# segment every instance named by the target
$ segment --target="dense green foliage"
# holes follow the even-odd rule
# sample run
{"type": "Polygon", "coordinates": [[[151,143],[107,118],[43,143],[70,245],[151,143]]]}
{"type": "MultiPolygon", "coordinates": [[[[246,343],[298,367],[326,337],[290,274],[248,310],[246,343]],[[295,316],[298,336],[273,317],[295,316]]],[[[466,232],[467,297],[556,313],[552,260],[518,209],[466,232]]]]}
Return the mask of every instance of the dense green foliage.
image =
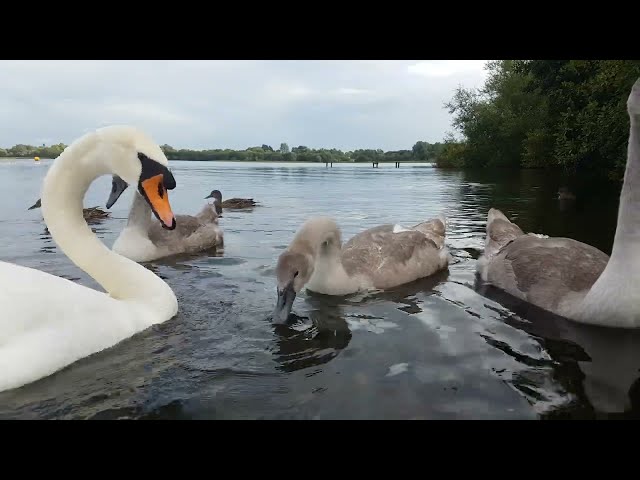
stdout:
{"type": "MultiPolygon", "coordinates": [[[[290,148],[286,143],[282,143],[279,149],[275,150],[270,146],[265,144],[243,150],[222,149],[200,150],[176,149],[166,144],[161,146],[169,160],[216,161],[269,161],[302,162],[394,162],[398,161],[409,162],[433,162],[444,147],[442,143],[430,144],[419,140],[411,150],[388,151],[376,150],[357,150],[345,152],[335,149],[311,149],[305,146],[301,146],[290,148]]],[[[42,158],[54,158],[60,154],[65,147],[62,143],[49,147],[36,147],[25,145],[17,145],[8,149],[0,149],[0,157],[17,157],[28,158],[38,156],[42,158]]]]}
{"type": "Polygon", "coordinates": [[[488,77],[484,85],[478,89],[458,88],[446,107],[453,116],[453,126],[462,136],[462,141],[458,141],[450,134],[437,161],[439,167],[468,167],[561,168],[569,172],[589,172],[605,173],[612,178],[621,178],[626,158],[629,122],[626,110],[626,103],[631,87],[640,74],[640,61],[607,60],[501,60],[487,63],[488,77]]]}
{"type": "Polygon", "coordinates": [[[46,158],[56,158],[66,147],[66,145],[60,143],[55,145],[47,146],[43,145],[38,147],[21,144],[16,145],[10,148],[0,148],[0,157],[29,158],[37,157],[46,158]]]}

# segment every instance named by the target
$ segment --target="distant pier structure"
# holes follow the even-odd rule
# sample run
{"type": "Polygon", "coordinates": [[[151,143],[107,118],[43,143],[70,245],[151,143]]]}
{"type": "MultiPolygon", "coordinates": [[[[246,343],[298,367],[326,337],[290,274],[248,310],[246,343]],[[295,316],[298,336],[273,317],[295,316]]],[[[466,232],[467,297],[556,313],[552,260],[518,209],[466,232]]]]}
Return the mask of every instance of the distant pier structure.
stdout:
{"type": "MultiPolygon", "coordinates": [[[[331,161],[325,161],[325,164],[326,168],[331,167],[333,167],[333,162],[331,161]]],[[[379,168],[379,161],[373,161],[372,164],[372,168],[379,168]]],[[[395,163],[395,168],[400,168],[400,164],[403,162],[397,161],[393,163],[395,163]]]]}
{"type": "MultiPolygon", "coordinates": [[[[375,168],[379,168],[379,163],[378,161],[374,161],[373,163],[372,161],[372,167],[375,168]]],[[[397,161],[393,163],[395,163],[395,168],[399,168],[401,162],[397,161]]]]}

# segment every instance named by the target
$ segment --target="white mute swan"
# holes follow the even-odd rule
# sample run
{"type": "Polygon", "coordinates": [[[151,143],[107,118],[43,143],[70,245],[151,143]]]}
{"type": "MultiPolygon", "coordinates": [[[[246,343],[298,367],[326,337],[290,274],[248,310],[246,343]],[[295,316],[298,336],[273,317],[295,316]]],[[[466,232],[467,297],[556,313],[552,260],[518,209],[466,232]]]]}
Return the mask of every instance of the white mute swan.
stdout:
{"type": "Polygon", "coordinates": [[[162,323],[176,315],[178,308],[176,296],[165,282],[146,268],[108,249],[92,232],[83,217],[83,198],[92,181],[101,175],[115,173],[135,185],[163,226],[170,230],[175,228],[176,223],[168,198],[168,189],[175,189],[175,180],[167,168],[168,162],[162,151],[151,138],[132,126],[114,126],[100,129],[82,136],[63,151],[55,160],[45,176],[42,189],[42,209],[44,220],[55,242],[73,263],[86,272],[105,289],[104,293],[38,270],[0,261],[0,304],[3,310],[0,319],[0,391],[16,388],[50,375],[82,358],[110,347],[154,324],[162,323]]]}
{"type": "Polygon", "coordinates": [[[627,102],[630,125],[625,175],[620,197],[617,225],[611,257],[591,246],[569,238],[551,238],[530,234],[526,235],[499,210],[490,209],[487,222],[487,232],[485,254],[478,261],[478,270],[482,280],[520,299],[563,317],[582,323],[623,328],[640,328],[640,214],[640,78],[633,86],[627,102]]]}
{"type": "MultiPolygon", "coordinates": [[[[218,223],[218,215],[213,205],[206,204],[196,216],[184,215],[176,215],[177,228],[169,232],[156,223],[152,221],[152,211],[147,202],[138,192],[134,192],[134,196],[127,224],[112,246],[112,250],[117,253],[137,262],[146,262],[173,255],[182,254],[196,253],[213,248],[222,249],[224,245],[224,233],[218,223]]],[[[113,175],[111,193],[106,205],[110,209],[129,185],[117,175],[113,175]]]]}
{"type": "Polygon", "coordinates": [[[395,225],[383,225],[371,228],[355,235],[342,247],[341,232],[334,220],[327,217],[315,217],[306,221],[298,231],[287,249],[279,256],[276,269],[278,299],[273,316],[274,322],[286,322],[296,296],[305,285],[309,290],[328,295],[346,295],[362,290],[377,289],[382,290],[391,288],[429,276],[447,267],[449,260],[448,249],[444,246],[446,225],[445,218],[432,219],[408,229],[395,225]]]}

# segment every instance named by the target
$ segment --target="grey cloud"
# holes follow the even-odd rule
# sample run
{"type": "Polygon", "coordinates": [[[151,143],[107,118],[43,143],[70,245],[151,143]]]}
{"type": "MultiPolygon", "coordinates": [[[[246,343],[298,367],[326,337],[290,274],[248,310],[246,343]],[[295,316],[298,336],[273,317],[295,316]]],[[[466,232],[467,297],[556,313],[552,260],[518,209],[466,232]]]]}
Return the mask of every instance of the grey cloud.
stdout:
{"type": "Polygon", "coordinates": [[[450,119],[443,106],[459,84],[468,87],[479,86],[484,78],[483,62],[471,61],[128,61],[0,61],[0,115],[4,120],[0,135],[0,146],[62,142],[69,143],[86,131],[106,124],[131,123],[146,129],[158,142],[186,148],[244,148],[265,143],[277,147],[281,143],[343,149],[368,148],[396,149],[409,148],[418,140],[439,141],[450,128],[450,119]]]}

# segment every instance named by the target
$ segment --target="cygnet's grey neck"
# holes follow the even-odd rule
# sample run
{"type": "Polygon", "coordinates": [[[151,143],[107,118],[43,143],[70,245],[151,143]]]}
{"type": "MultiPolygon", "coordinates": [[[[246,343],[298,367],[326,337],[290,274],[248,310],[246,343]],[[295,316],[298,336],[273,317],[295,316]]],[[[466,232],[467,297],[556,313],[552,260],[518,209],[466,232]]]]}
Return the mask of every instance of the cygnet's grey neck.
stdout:
{"type": "Polygon", "coordinates": [[[314,266],[313,272],[306,286],[309,290],[328,295],[345,295],[357,291],[360,287],[358,280],[352,277],[346,272],[342,263],[342,246],[341,233],[335,221],[327,217],[317,217],[307,221],[296,234],[288,250],[309,255],[313,258],[314,266]]]}
{"type": "Polygon", "coordinates": [[[152,224],[152,211],[150,207],[143,197],[136,191],[133,196],[132,206],[129,213],[127,225],[133,227],[138,227],[145,230],[148,230],[152,224]]]}

